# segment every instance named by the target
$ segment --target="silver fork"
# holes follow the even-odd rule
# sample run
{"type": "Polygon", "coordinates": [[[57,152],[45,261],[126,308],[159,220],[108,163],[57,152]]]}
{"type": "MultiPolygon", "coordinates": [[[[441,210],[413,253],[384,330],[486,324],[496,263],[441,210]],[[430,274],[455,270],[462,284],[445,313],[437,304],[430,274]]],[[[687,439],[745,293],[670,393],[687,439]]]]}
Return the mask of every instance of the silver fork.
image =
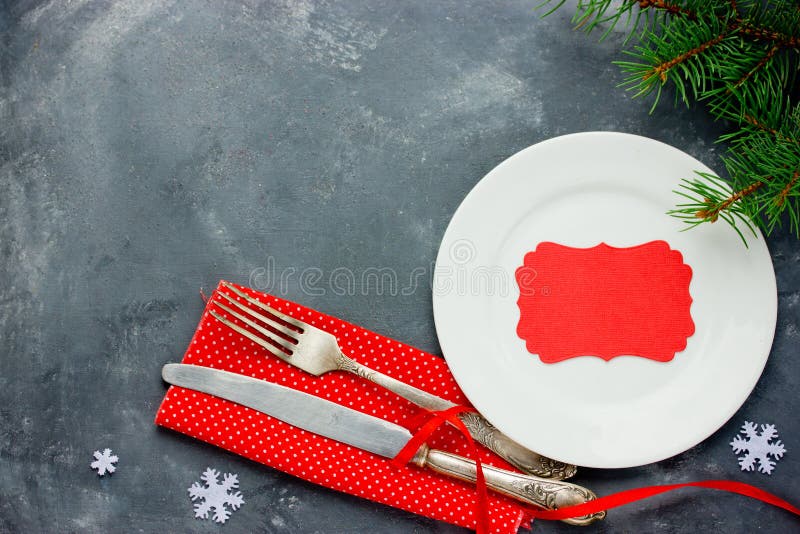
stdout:
{"type": "MultiPolygon", "coordinates": [[[[280,359],[315,376],[336,370],[349,372],[373,382],[426,409],[437,411],[454,407],[453,403],[378,372],[355,361],[343,353],[334,335],[282,313],[243,292],[231,284],[223,281],[223,286],[246,302],[249,306],[221,291],[216,293],[239,311],[215,299],[211,301],[214,305],[255,330],[259,335],[236,324],[212,309],[208,310],[215,319],[261,346],[280,359]],[[263,313],[254,310],[250,306],[259,308],[263,313]]],[[[514,442],[477,413],[464,413],[459,416],[473,438],[522,471],[539,476],[559,480],[569,478],[575,474],[576,466],[560,462],[535,453],[514,442]]]]}

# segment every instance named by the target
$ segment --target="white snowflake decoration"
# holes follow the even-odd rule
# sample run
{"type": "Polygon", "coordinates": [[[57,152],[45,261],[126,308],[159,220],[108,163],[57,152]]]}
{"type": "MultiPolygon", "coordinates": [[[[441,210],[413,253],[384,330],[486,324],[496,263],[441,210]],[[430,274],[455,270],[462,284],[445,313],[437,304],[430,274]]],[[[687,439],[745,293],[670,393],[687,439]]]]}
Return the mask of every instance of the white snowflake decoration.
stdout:
{"type": "Polygon", "coordinates": [[[234,512],[245,502],[240,492],[232,492],[238,485],[238,475],[226,473],[221,484],[218,479],[220,473],[209,467],[200,478],[206,483],[205,487],[196,481],[188,490],[191,500],[201,499],[201,502],[195,503],[194,508],[196,518],[207,519],[209,511],[214,510],[213,520],[219,523],[225,523],[232,513],[224,505],[229,505],[234,512]]]}
{"type": "Polygon", "coordinates": [[[753,471],[757,461],[759,471],[770,475],[776,464],[770,457],[779,460],[787,450],[780,440],[772,441],[778,434],[774,424],[762,424],[760,434],[758,430],[758,425],[751,422],[745,421],[739,435],[735,436],[730,444],[735,454],[747,453],[739,457],[739,465],[743,471],[753,471]]]}
{"type": "Polygon", "coordinates": [[[105,448],[102,453],[96,450],[93,454],[95,461],[90,464],[90,467],[98,472],[98,475],[102,476],[108,473],[113,473],[116,469],[115,463],[118,461],[118,456],[112,454],[112,450],[108,448],[105,448]]]}

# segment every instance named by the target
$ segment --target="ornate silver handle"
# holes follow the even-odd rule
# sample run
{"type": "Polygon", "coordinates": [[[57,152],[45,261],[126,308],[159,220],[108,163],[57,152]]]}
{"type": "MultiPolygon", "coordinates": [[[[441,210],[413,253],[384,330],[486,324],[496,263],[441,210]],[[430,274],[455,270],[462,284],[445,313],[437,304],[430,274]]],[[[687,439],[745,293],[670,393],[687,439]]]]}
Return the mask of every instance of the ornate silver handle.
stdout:
{"type": "Polygon", "coordinates": [[[470,432],[474,439],[496,453],[510,463],[524,472],[546,478],[557,480],[563,480],[573,477],[577,470],[576,466],[557,461],[529,450],[511,439],[500,431],[481,415],[477,413],[464,413],[458,416],[470,432]]]}
{"type": "MultiPolygon", "coordinates": [[[[501,432],[479,414],[466,413],[459,416],[473,438],[522,471],[528,473],[561,481],[572,476],[576,473],[576,466],[551,459],[529,450],[515,442],[501,432]]],[[[420,406],[435,411],[445,410],[456,405],[451,402],[397,380],[367,367],[340,353],[337,363],[340,370],[350,372],[371,381],[420,406]]]]}
{"type": "MultiPolygon", "coordinates": [[[[595,494],[586,488],[571,483],[515,473],[488,466],[482,466],[487,486],[494,491],[535,506],[548,509],[557,509],[586,502],[598,498],[595,494]]],[[[476,482],[476,464],[470,460],[447,452],[427,448],[424,444],[412,459],[413,463],[421,467],[426,467],[439,473],[470,482],[476,482]]],[[[592,515],[566,519],[562,521],[574,525],[587,525],[606,517],[606,511],[601,511],[592,515]]]]}

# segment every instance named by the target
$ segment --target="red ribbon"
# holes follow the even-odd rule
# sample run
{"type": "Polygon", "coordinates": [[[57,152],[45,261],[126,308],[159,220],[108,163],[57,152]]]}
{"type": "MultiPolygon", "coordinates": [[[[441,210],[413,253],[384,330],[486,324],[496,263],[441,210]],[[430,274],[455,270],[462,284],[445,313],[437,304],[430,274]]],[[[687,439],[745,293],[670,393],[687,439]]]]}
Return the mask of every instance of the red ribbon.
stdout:
{"type": "MultiPolygon", "coordinates": [[[[800,517],[800,510],[788,502],[770,493],[745,483],[725,480],[708,480],[685,483],[643,487],[623,491],[580,504],[555,510],[526,509],[534,519],[559,520],[590,515],[604,510],[608,510],[664,493],[688,487],[697,487],[724,491],[749,497],[783,509],[800,517]]],[[[458,415],[467,412],[476,412],[472,408],[456,406],[446,410],[435,412],[425,411],[408,423],[412,428],[422,425],[412,438],[394,458],[393,463],[400,468],[408,464],[419,449],[442,424],[449,422],[463,434],[469,444],[470,454],[474,459],[477,467],[476,480],[476,533],[481,534],[489,533],[488,500],[487,487],[477,447],[472,437],[458,415]]]]}
{"type": "Polygon", "coordinates": [[[469,445],[470,453],[476,464],[476,533],[481,534],[489,533],[488,500],[488,494],[481,462],[476,444],[468,430],[457,414],[476,411],[473,409],[461,406],[455,406],[446,410],[434,412],[425,411],[409,422],[409,426],[415,427],[428,417],[427,422],[414,434],[412,438],[394,458],[393,462],[397,467],[402,467],[409,463],[418,450],[439,427],[447,421],[458,429],[465,437],[469,445]]]}
{"type": "Polygon", "coordinates": [[[592,501],[556,510],[529,510],[535,518],[547,520],[559,520],[593,514],[600,511],[614,508],[671,491],[688,487],[698,487],[719,490],[742,495],[770,504],[788,511],[796,515],[800,515],[800,510],[786,501],[770,493],[751,485],[740,482],[724,480],[708,480],[702,481],[637,488],[624,491],[598,498],[592,501]]]}

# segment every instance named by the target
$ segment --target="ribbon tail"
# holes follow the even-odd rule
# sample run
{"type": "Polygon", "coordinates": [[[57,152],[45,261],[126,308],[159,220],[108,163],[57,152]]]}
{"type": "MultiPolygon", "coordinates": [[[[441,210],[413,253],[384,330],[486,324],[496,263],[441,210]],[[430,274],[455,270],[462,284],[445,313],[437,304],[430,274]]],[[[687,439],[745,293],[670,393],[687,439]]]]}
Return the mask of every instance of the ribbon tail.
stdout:
{"type": "Polygon", "coordinates": [[[593,500],[585,503],[556,510],[531,510],[531,514],[537,519],[552,520],[559,520],[593,514],[600,511],[611,509],[642,500],[661,494],[688,487],[697,487],[718,490],[743,495],[783,509],[800,517],[800,509],[780,498],[770,493],[751,485],[740,482],[721,480],[707,480],[701,481],[667,485],[651,486],[627,490],[593,500]]]}

